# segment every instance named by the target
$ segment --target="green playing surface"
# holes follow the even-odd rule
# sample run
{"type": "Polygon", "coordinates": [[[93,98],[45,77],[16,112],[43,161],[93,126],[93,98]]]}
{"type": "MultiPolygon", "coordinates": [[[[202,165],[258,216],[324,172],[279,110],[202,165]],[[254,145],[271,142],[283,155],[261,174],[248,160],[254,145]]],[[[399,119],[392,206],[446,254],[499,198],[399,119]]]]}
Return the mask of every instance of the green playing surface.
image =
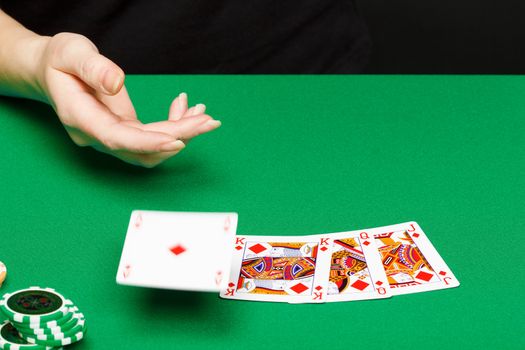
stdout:
{"type": "Polygon", "coordinates": [[[129,76],[126,82],[140,117],[146,122],[165,118],[172,97],[187,91],[191,104],[206,103],[210,114],[224,123],[220,129],[196,139],[178,156],[156,169],[137,168],[71,142],[49,107],[26,101],[0,98],[0,116],[3,147],[0,189],[0,259],[8,266],[8,279],[0,291],[5,293],[35,285],[55,288],[73,300],[86,316],[89,334],[75,349],[260,349],[283,348],[304,349],[381,348],[431,349],[454,348],[525,348],[523,288],[525,284],[521,237],[524,231],[525,165],[525,77],[469,76],[129,76]],[[417,221],[460,281],[460,288],[394,297],[387,300],[310,305],[294,305],[223,300],[215,294],[152,290],[116,285],[115,276],[130,214],[133,209],[184,211],[235,211],[239,213],[238,233],[277,235],[312,234],[387,225],[412,220],[417,221]]]}

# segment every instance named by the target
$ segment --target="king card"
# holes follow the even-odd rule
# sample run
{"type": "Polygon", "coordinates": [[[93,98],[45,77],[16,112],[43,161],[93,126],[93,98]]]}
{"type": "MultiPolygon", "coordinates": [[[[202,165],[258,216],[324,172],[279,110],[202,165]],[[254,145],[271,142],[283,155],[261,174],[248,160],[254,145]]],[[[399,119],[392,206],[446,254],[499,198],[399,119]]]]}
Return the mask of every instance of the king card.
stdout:
{"type": "Polygon", "coordinates": [[[232,255],[232,262],[227,286],[221,292],[221,297],[229,299],[299,303],[323,303],[326,298],[330,256],[329,252],[331,241],[330,237],[318,236],[237,236],[231,249],[232,255]]]}
{"type": "Polygon", "coordinates": [[[415,221],[400,224],[376,228],[363,231],[373,236],[393,295],[421,292],[440,289],[451,288],[459,286],[459,282],[434,247],[423,231],[415,221]]]}

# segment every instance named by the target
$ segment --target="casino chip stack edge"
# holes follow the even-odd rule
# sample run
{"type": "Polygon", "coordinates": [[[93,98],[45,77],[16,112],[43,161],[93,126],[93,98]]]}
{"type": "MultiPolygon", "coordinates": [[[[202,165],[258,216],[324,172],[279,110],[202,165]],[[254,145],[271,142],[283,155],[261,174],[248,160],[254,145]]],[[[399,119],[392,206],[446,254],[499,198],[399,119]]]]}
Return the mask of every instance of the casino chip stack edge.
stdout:
{"type": "Polygon", "coordinates": [[[53,289],[49,288],[30,287],[16,292],[5,294],[0,301],[0,310],[8,319],[0,327],[0,349],[23,350],[39,350],[56,349],[80,341],[85,335],[87,330],[84,316],[72,302],[53,289]]]}

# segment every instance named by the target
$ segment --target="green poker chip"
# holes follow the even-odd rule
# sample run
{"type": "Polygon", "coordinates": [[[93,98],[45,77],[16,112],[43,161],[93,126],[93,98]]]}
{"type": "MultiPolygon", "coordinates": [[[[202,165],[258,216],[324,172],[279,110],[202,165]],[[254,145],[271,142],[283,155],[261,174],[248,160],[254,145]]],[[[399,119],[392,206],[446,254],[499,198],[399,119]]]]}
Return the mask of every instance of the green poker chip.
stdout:
{"type": "Polygon", "coordinates": [[[79,311],[77,307],[69,307],[67,313],[61,319],[51,321],[34,323],[21,323],[13,321],[10,322],[17,328],[32,329],[45,329],[57,327],[63,325],[68,322],[70,322],[73,316],[79,311]]]}
{"type": "Polygon", "coordinates": [[[54,347],[58,347],[72,344],[79,341],[83,339],[87,331],[87,327],[85,325],[83,331],[70,336],[59,339],[49,339],[45,340],[43,339],[39,339],[35,337],[27,337],[23,336],[23,339],[30,343],[31,343],[43,346],[54,347]]]}
{"type": "Polygon", "coordinates": [[[0,326],[0,350],[6,349],[15,350],[53,350],[80,341],[84,337],[87,330],[84,316],[74,304],[52,288],[29,287],[29,288],[5,294],[0,300],[0,314],[7,316],[8,320],[0,326]]]}
{"type": "Polygon", "coordinates": [[[57,320],[63,318],[67,313],[68,308],[72,306],[72,302],[68,300],[51,288],[30,287],[30,288],[17,291],[13,293],[6,293],[0,301],[0,310],[11,320],[18,323],[27,323],[31,324],[57,320]]]}
{"type": "Polygon", "coordinates": [[[0,349],[9,350],[45,350],[50,348],[43,345],[31,343],[20,337],[17,330],[9,321],[5,321],[0,327],[0,349]]]}
{"type": "Polygon", "coordinates": [[[62,324],[57,325],[53,327],[32,328],[28,328],[23,326],[15,325],[15,326],[20,332],[24,334],[33,336],[38,335],[51,334],[64,333],[70,330],[79,324],[82,324],[84,321],[84,315],[81,313],[74,313],[70,320],[62,324]]]}
{"type": "Polygon", "coordinates": [[[74,325],[71,329],[62,331],[63,332],[57,332],[49,334],[36,334],[24,333],[24,331],[18,328],[19,334],[22,338],[27,339],[36,339],[36,342],[41,341],[46,341],[59,340],[72,337],[80,333],[83,333],[86,327],[84,319],[77,321],[76,325],[74,325]]]}

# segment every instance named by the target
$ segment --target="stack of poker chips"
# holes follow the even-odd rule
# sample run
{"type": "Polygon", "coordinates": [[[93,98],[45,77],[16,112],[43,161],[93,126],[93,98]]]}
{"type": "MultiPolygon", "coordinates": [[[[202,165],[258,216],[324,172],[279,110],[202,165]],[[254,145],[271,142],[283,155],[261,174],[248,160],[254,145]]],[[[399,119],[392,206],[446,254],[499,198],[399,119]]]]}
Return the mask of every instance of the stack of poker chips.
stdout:
{"type": "Polygon", "coordinates": [[[16,292],[5,294],[0,301],[0,311],[9,319],[0,326],[0,349],[26,350],[41,350],[54,349],[80,341],[85,335],[87,330],[84,316],[72,302],[51,288],[30,287],[16,292]]]}

